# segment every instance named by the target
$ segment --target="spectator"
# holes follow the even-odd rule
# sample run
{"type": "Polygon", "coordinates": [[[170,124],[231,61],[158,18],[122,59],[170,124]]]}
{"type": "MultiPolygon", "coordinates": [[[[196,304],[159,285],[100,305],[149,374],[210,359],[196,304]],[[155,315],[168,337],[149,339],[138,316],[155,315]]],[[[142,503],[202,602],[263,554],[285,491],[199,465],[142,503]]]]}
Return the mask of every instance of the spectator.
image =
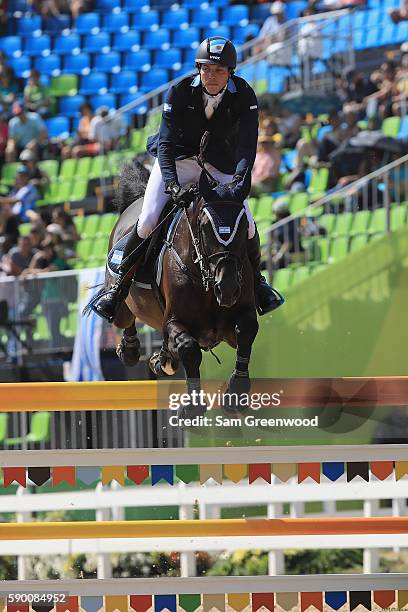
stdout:
{"type": "MultiPolygon", "coordinates": [[[[1,74],[7,65],[7,59],[4,51],[2,50],[0,50],[0,72],[1,74]]],[[[0,1],[1,3],[1,0],[0,1]]]]}
{"type": "Polygon", "coordinates": [[[25,107],[17,102],[13,104],[13,117],[9,122],[9,138],[6,149],[6,161],[11,162],[16,161],[17,157],[23,149],[27,148],[33,151],[37,159],[39,158],[38,151],[43,149],[46,143],[48,134],[46,127],[39,114],[26,111],[25,107]]]}
{"type": "Polygon", "coordinates": [[[264,135],[265,136],[274,136],[275,134],[279,134],[277,124],[275,120],[271,117],[267,117],[261,120],[260,121],[260,134],[264,135]]]}
{"type": "Polygon", "coordinates": [[[331,130],[327,131],[318,145],[318,162],[323,163],[329,163],[329,155],[338,148],[343,140],[344,134],[342,127],[342,115],[334,111],[328,114],[328,124],[331,128],[331,130]]]}
{"type": "Polygon", "coordinates": [[[0,206],[11,206],[13,214],[18,215],[22,222],[27,222],[29,219],[26,212],[34,207],[39,196],[38,192],[34,185],[30,184],[29,175],[29,171],[25,166],[21,166],[17,171],[14,187],[13,188],[8,196],[0,196],[0,206]]]}
{"type": "Polygon", "coordinates": [[[282,135],[283,139],[283,146],[289,148],[294,148],[297,142],[300,137],[300,133],[301,119],[300,115],[293,113],[285,108],[283,107],[280,112],[280,118],[278,119],[278,123],[279,131],[282,135]]]}
{"type": "Polygon", "coordinates": [[[7,32],[7,0],[0,0],[0,36],[5,36],[7,32]]]}
{"type": "Polygon", "coordinates": [[[76,245],[80,238],[73,221],[72,217],[61,208],[58,207],[52,211],[52,223],[47,226],[47,232],[53,238],[57,237],[57,240],[61,245],[63,249],[65,258],[75,257],[75,253],[76,245]]]}
{"type": "Polygon", "coordinates": [[[93,0],[33,0],[33,4],[36,10],[44,17],[52,16],[57,17],[61,14],[71,14],[74,19],[81,13],[91,11],[94,4],[93,0]]]}
{"type": "Polygon", "coordinates": [[[46,238],[46,234],[45,230],[42,230],[38,227],[32,227],[29,234],[29,236],[33,249],[40,249],[41,242],[46,238]]]}
{"type": "Polygon", "coordinates": [[[49,99],[45,88],[40,82],[40,74],[36,69],[31,70],[29,79],[24,89],[24,99],[27,110],[38,113],[43,117],[49,113],[50,99],[49,99]]]}
{"type": "Polygon", "coordinates": [[[58,253],[56,246],[51,237],[47,237],[40,243],[40,250],[35,253],[29,265],[24,272],[24,275],[27,275],[40,272],[47,273],[45,272],[59,271],[67,269],[67,266],[64,260],[58,253]]]}
{"type": "Polygon", "coordinates": [[[70,157],[79,158],[83,156],[92,156],[96,154],[97,146],[90,140],[90,131],[91,121],[93,117],[93,110],[89,103],[86,102],[81,105],[80,110],[81,116],[78,127],[78,136],[71,144],[64,146],[61,153],[63,159],[70,158],[70,157]]]}
{"type": "Polygon", "coordinates": [[[339,92],[344,102],[343,110],[346,112],[351,111],[357,112],[363,110],[366,104],[365,99],[377,91],[377,86],[373,82],[369,80],[361,73],[352,67],[348,67],[343,71],[340,83],[340,90],[339,92]]]}
{"type": "Polygon", "coordinates": [[[400,8],[396,9],[392,9],[389,11],[390,17],[393,22],[397,24],[401,21],[405,21],[408,20],[408,0],[401,0],[401,4],[400,8]]]}
{"type": "Polygon", "coordinates": [[[358,114],[352,111],[349,111],[343,115],[342,134],[342,140],[346,141],[355,136],[356,136],[360,129],[358,126],[358,114]]]}
{"type": "Polygon", "coordinates": [[[8,139],[8,124],[3,107],[0,106],[0,169],[5,161],[5,153],[7,145],[8,139]]]}
{"type": "Polygon", "coordinates": [[[264,42],[264,46],[277,41],[276,37],[281,35],[282,26],[285,21],[285,4],[279,0],[277,0],[271,4],[270,9],[271,15],[266,19],[261,28],[258,35],[259,38],[265,38],[264,42]]]}
{"type": "Polygon", "coordinates": [[[24,270],[28,268],[34,254],[34,250],[29,236],[20,236],[18,240],[17,246],[13,247],[8,253],[10,265],[9,275],[14,276],[19,276],[24,270]]]}
{"type": "MultiPolygon", "coordinates": [[[[323,53],[323,43],[322,24],[314,20],[303,19],[299,28],[298,53],[304,74],[304,78],[310,79],[313,68],[314,62],[322,57],[323,53]]],[[[309,17],[317,13],[317,10],[312,6],[308,6],[301,12],[301,17],[309,17]]]]}
{"type": "Polygon", "coordinates": [[[276,182],[279,176],[281,157],[280,153],[276,147],[276,136],[261,135],[258,141],[258,148],[252,172],[252,195],[256,197],[261,194],[275,191],[276,186],[276,182]]]}
{"type": "Polygon", "coordinates": [[[20,88],[18,83],[15,78],[14,71],[11,67],[6,65],[0,73],[0,103],[8,114],[10,110],[17,97],[18,93],[20,92],[20,88]]]}
{"type": "Polygon", "coordinates": [[[97,109],[95,117],[91,120],[89,138],[97,143],[97,154],[111,150],[116,146],[121,134],[122,124],[119,118],[113,114],[109,115],[109,110],[107,106],[103,106],[97,109]]]}
{"type": "Polygon", "coordinates": [[[396,86],[397,78],[397,67],[394,61],[388,60],[382,64],[379,70],[374,72],[371,76],[372,81],[378,85],[378,89],[376,92],[365,98],[364,102],[366,109],[366,113],[368,117],[378,114],[382,119],[390,115],[392,107],[392,99],[394,95],[398,95],[398,91],[396,86]]]}
{"type": "Polygon", "coordinates": [[[50,179],[47,173],[39,167],[34,154],[32,150],[28,149],[24,149],[21,153],[19,157],[19,161],[28,169],[29,175],[29,180],[31,184],[35,186],[40,194],[43,195],[50,182],[50,179]]]}
{"type": "Polygon", "coordinates": [[[13,213],[11,205],[0,204],[0,251],[2,255],[7,254],[10,248],[16,244],[19,236],[19,229],[20,220],[19,216],[13,213]]]}
{"type": "MultiPolygon", "coordinates": [[[[298,231],[298,220],[291,220],[281,226],[272,234],[273,245],[272,262],[275,268],[285,267],[290,263],[301,261],[304,257],[303,247],[300,242],[298,231]]],[[[281,197],[276,200],[272,208],[276,217],[276,221],[280,221],[290,216],[289,205],[286,197],[281,197]]]]}

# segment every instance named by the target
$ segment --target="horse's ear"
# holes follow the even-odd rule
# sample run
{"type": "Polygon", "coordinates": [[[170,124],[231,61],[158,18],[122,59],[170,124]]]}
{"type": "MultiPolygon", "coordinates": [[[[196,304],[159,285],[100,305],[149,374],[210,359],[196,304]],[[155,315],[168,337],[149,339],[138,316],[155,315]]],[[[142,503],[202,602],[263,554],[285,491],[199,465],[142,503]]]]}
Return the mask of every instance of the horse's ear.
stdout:
{"type": "Polygon", "coordinates": [[[250,192],[251,188],[251,172],[248,168],[240,181],[235,185],[232,191],[234,199],[242,202],[246,199],[250,192]]]}

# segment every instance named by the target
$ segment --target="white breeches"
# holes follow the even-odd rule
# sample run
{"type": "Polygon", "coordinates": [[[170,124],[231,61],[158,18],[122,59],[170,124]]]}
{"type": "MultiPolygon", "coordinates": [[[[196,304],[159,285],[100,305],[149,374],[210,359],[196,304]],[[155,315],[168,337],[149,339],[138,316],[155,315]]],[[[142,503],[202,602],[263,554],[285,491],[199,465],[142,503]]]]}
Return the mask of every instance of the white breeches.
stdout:
{"type": "MultiPolygon", "coordinates": [[[[161,213],[165,205],[169,199],[169,195],[165,193],[165,186],[162,177],[158,160],[156,158],[145,192],[143,206],[138,222],[137,230],[138,234],[142,238],[147,238],[157,224],[161,213]]],[[[176,166],[178,179],[181,186],[185,186],[189,183],[198,181],[202,170],[196,161],[191,158],[180,160],[176,160],[176,166]]],[[[214,178],[224,185],[232,180],[232,175],[225,174],[216,169],[210,164],[206,163],[206,167],[214,178]]],[[[255,223],[249,207],[248,200],[244,200],[244,205],[249,224],[248,235],[249,240],[255,236],[255,223]]]]}

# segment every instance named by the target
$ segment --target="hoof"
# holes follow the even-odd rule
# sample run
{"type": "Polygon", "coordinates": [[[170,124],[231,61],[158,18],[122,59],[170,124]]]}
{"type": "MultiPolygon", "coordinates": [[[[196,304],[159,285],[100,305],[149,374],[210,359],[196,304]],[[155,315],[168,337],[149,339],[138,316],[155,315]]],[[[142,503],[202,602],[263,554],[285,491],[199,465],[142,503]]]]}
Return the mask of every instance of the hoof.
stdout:
{"type": "Polygon", "coordinates": [[[178,365],[167,355],[163,357],[162,352],[156,352],[149,358],[149,367],[152,372],[157,376],[170,376],[174,375],[177,369],[178,365]]]}
{"type": "Polygon", "coordinates": [[[137,365],[140,359],[140,342],[138,338],[131,341],[127,340],[124,335],[121,340],[116,349],[116,353],[121,361],[125,366],[130,367],[137,365]]]}
{"type": "Polygon", "coordinates": [[[204,404],[193,404],[193,403],[188,406],[183,406],[178,409],[177,415],[179,419],[191,418],[203,416],[207,413],[207,406],[204,404]]]}
{"type": "Polygon", "coordinates": [[[250,391],[251,383],[249,377],[241,377],[237,376],[233,373],[229,379],[226,395],[230,395],[225,402],[223,406],[223,410],[227,415],[242,414],[246,413],[249,407],[248,405],[247,396],[250,391]]]}

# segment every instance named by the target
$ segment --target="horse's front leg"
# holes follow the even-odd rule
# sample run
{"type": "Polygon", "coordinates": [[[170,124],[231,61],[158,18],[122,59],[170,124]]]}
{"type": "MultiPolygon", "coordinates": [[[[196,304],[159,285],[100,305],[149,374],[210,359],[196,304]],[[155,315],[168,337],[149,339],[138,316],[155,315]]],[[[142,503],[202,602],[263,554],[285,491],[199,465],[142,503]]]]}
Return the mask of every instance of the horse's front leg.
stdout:
{"type": "Polygon", "coordinates": [[[237,394],[238,398],[238,403],[232,400],[227,408],[240,411],[239,395],[249,393],[251,385],[249,374],[249,365],[253,343],[256,337],[259,327],[256,312],[253,308],[240,314],[235,323],[235,330],[237,345],[236,361],[234,369],[228,382],[228,388],[227,392],[231,394],[237,394]]]}
{"type": "Polygon", "coordinates": [[[197,341],[177,319],[171,319],[164,325],[164,338],[170,354],[181,361],[185,371],[187,386],[187,391],[190,396],[191,404],[180,408],[178,415],[182,418],[186,417],[201,416],[206,412],[207,406],[202,402],[201,395],[200,368],[202,357],[202,353],[197,341]]]}
{"type": "Polygon", "coordinates": [[[140,341],[138,337],[134,320],[133,323],[127,327],[125,329],[121,339],[116,349],[116,354],[125,366],[130,367],[137,365],[140,359],[140,341]]]}

